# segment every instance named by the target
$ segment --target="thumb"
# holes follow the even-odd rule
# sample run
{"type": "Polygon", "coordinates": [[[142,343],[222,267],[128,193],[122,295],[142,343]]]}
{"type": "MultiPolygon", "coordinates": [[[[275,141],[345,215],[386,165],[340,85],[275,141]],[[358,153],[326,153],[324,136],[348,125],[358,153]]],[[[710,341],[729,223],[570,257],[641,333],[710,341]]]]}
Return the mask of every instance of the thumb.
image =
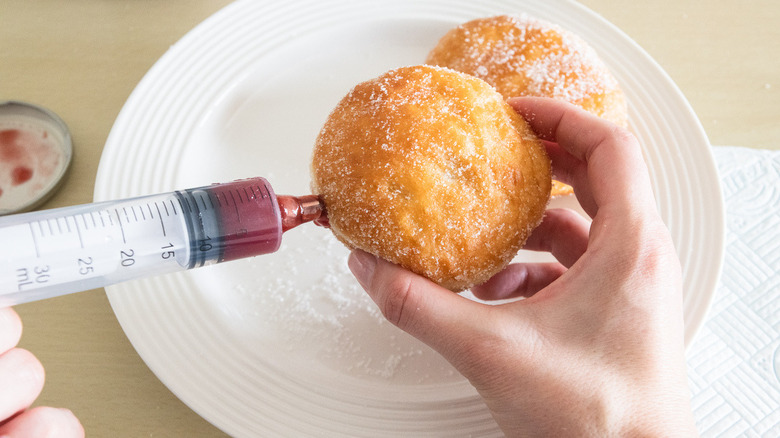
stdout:
{"type": "Polygon", "coordinates": [[[487,307],[463,297],[403,268],[360,250],[354,250],[348,259],[348,265],[359,282],[390,322],[433,348],[447,358],[452,359],[458,347],[468,343],[469,329],[475,327],[468,322],[479,323],[487,307]]]}

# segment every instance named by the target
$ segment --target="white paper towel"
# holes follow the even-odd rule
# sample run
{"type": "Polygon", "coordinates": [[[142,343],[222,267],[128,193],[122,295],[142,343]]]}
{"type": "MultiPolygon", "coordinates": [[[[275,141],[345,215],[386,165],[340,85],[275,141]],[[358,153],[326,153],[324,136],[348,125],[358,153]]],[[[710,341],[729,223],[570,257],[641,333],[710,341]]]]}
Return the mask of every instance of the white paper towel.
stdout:
{"type": "Polygon", "coordinates": [[[704,324],[689,348],[687,360],[693,407],[699,431],[703,437],[780,437],[780,152],[732,147],[714,147],[713,151],[719,170],[726,208],[726,244],[723,271],[714,296],[712,305],[704,324]]]}

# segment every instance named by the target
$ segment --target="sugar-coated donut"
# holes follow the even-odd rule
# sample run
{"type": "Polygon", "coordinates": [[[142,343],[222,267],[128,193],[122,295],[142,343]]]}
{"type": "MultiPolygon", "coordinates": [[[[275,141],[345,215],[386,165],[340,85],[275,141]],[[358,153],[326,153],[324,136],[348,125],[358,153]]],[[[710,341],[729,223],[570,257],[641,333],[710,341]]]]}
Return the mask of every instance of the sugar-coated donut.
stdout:
{"type": "Polygon", "coordinates": [[[414,271],[453,291],[459,291],[484,282],[504,267],[522,246],[533,228],[540,223],[549,198],[551,181],[550,161],[543,146],[524,121],[489,84],[472,76],[444,68],[428,66],[411,66],[390,71],[379,77],[359,84],[344,97],[330,115],[317,138],[312,158],[312,189],[324,201],[333,234],[350,248],[359,248],[414,271]]]}
{"type": "MultiPolygon", "coordinates": [[[[519,96],[538,96],[562,99],[624,127],[628,126],[625,96],[617,81],[592,47],[576,35],[556,25],[525,15],[504,15],[469,21],[449,31],[430,52],[426,61],[428,64],[446,67],[479,77],[492,85],[507,98],[519,96]]],[[[556,181],[553,185],[553,196],[571,193],[571,187],[556,181]]]]}

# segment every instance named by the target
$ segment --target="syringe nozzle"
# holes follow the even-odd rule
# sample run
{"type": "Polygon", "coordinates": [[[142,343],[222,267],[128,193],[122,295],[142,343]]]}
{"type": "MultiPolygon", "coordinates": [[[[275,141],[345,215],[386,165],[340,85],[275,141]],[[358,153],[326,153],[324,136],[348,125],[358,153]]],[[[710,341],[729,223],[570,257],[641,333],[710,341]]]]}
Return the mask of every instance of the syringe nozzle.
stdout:
{"type": "Polygon", "coordinates": [[[282,230],[286,231],[304,223],[314,221],[318,225],[327,226],[327,218],[324,204],[318,196],[314,195],[298,196],[300,197],[283,195],[277,197],[282,219],[282,230]]]}

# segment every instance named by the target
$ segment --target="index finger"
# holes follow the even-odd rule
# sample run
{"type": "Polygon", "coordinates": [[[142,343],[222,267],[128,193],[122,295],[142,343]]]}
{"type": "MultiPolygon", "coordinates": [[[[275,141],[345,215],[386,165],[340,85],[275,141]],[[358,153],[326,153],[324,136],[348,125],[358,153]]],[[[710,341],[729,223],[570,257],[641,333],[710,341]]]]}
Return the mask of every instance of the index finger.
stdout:
{"type": "MultiPolygon", "coordinates": [[[[557,161],[568,168],[558,170],[569,175],[572,181],[587,181],[587,187],[575,187],[575,191],[586,190],[585,197],[590,197],[595,205],[590,207],[597,210],[606,206],[614,207],[621,210],[648,209],[656,210],[648,172],[637,139],[628,131],[568,103],[552,99],[523,97],[510,99],[509,103],[523,116],[538,136],[544,140],[554,142],[573,159],[557,161]],[[584,166],[573,165],[577,162],[584,163],[584,166]]],[[[589,212],[593,216],[597,211],[589,212]]]]}
{"type": "Polygon", "coordinates": [[[22,330],[21,320],[12,308],[0,308],[0,355],[16,346],[21,336],[22,330]]]}

